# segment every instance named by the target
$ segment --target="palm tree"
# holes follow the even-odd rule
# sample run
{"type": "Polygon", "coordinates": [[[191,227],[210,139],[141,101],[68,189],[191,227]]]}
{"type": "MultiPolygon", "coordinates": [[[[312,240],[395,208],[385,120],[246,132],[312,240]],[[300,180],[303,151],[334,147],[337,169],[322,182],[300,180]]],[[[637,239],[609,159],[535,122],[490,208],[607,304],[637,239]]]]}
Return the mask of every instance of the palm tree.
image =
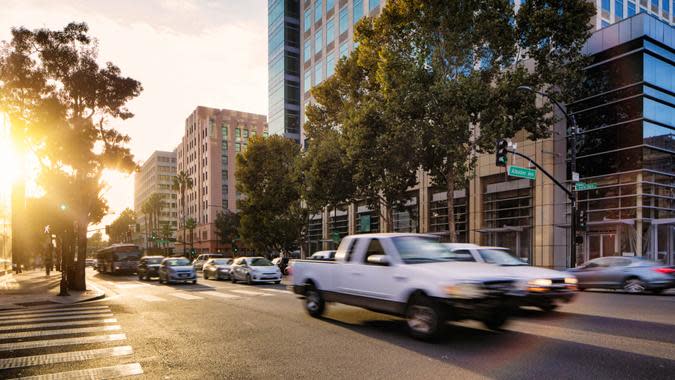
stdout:
{"type": "Polygon", "coordinates": [[[151,220],[151,233],[153,236],[157,236],[159,232],[159,221],[161,213],[164,207],[163,195],[158,193],[154,193],[145,201],[148,205],[148,211],[150,212],[151,220]]]}
{"type": "Polygon", "coordinates": [[[151,206],[148,201],[147,199],[142,205],[141,207],[141,211],[144,215],[145,232],[146,250],[146,252],[148,248],[149,224],[151,217],[152,209],[151,211],[151,206]]]}
{"type": "Polygon", "coordinates": [[[192,178],[187,175],[184,171],[180,171],[177,176],[173,178],[173,183],[172,190],[180,192],[181,216],[181,224],[183,228],[183,255],[185,255],[186,245],[186,233],[185,194],[187,190],[191,190],[193,186],[193,182],[192,178]]]}
{"type": "Polygon", "coordinates": [[[191,218],[190,218],[186,220],[185,229],[190,230],[190,237],[191,255],[194,249],[193,244],[194,237],[193,234],[194,229],[197,227],[197,223],[195,219],[191,218]]]}

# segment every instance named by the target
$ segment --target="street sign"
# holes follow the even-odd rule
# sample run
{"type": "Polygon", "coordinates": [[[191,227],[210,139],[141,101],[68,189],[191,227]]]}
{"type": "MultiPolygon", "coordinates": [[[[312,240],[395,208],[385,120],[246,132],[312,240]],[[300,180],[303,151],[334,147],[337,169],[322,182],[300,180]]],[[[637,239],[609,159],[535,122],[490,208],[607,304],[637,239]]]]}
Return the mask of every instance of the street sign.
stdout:
{"type": "Polygon", "coordinates": [[[331,234],[331,238],[336,244],[340,242],[340,236],[339,232],[335,231],[331,234]]]}
{"type": "Polygon", "coordinates": [[[572,181],[575,182],[579,182],[580,178],[580,176],[578,172],[572,172],[572,181]]]}
{"type": "Polygon", "coordinates": [[[575,190],[578,191],[590,190],[597,189],[597,183],[591,183],[577,182],[575,185],[575,190]]]}
{"type": "Polygon", "coordinates": [[[369,214],[364,214],[366,215],[361,215],[359,219],[360,225],[360,231],[358,232],[370,232],[371,230],[371,215],[369,214]]]}
{"type": "Polygon", "coordinates": [[[531,169],[520,167],[514,165],[510,165],[509,167],[508,165],[508,175],[510,176],[528,179],[533,181],[536,177],[536,171],[535,169],[531,169]]]}

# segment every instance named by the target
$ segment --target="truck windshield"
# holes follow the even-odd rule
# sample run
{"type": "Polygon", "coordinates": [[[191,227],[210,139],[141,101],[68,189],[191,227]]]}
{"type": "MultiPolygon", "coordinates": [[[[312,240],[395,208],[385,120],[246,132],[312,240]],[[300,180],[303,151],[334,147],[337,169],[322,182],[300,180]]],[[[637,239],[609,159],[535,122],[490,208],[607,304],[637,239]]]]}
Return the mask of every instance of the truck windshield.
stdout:
{"type": "Polygon", "coordinates": [[[449,250],[434,239],[430,238],[429,239],[413,236],[405,236],[403,237],[396,237],[392,239],[403,262],[407,264],[411,264],[431,262],[449,261],[453,254],[449,250]]]}
{"type": "Polygon", "coordinates": [[[507,251],[494,249],[480,249],[479,253],[483,259],[486,263],[499,265],[506,266],[526,266],[526,263],[510,255],[507,251]]]}

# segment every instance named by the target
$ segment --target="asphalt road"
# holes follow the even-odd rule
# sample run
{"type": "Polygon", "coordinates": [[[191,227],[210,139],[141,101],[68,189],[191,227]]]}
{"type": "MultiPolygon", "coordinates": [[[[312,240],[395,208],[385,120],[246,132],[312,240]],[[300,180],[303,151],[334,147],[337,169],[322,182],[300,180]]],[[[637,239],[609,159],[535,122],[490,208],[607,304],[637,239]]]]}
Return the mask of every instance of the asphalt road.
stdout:
{"type": "MultiPolygon", "coordinates": [[[[89,378],[141,373],[134,378],[161,379],[252,379],[268,378],[301,379],[452,379],[488,378],[511,379],[672,379],[675,372],[675,296],[632,295],[610,292],[584,292],[573,302],[550,314],[524,309],[501,333],[486,330],[476,323],[456,323],[450,328],[446,337],[434,345],[410,339],[401,319],[342,305],[330,305],[324,319],[313,319],[306,314],[300,301],[282,286],[233,284],[224,281],[202,280],[196,285],[159,285],[157,281],[141,282],[130,276],[110,276],[91,273],[91,278],[109,292],[106,300],[78,305],[72,310],[45,313],[39,310],[15,311],[8,315],[0,313],[0,378],[7,378],[99,368],[89,378]],[[49,323],[58,325],[41,327],[37,331],[71,328],[74,321],[83,330],[44,337],[15,336],[37,330],[31,323],[49,323]],[[66,337],[70,344],[47,347],[11,349],[10,344],[44,346],[66,337]],[[101,333],[111,337],[110,341],[100,342],[101,333]]],[[[61,378],[81,377],[84,372],[69,372],[61,378]]]]}

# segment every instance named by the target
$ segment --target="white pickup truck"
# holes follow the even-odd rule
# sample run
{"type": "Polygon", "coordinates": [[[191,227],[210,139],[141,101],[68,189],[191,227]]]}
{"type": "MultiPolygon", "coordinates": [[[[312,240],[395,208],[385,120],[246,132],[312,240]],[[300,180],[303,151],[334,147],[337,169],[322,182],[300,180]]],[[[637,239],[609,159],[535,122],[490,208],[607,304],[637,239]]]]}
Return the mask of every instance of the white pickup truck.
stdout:
{"type": "Polygon", "coordinates": [[[295,260],[293,271],[293,291],[304,298],[307,311],[312,317],[320,317],[324,312],[326,302],[337,302],[362,307],[370,310],[405,317],[411,336],[421,339],[432,339],[439,335],[447,320],[475,319],[483,322],[488,328],[498,329],[505,323],[512,311],[511,298],[514,282],[500,267],[486,264],[447,261],[451,252],[436,241],[437,237],[429,235],[390,233],[346,236],[342,241],[333,261],[295,260]]]}

